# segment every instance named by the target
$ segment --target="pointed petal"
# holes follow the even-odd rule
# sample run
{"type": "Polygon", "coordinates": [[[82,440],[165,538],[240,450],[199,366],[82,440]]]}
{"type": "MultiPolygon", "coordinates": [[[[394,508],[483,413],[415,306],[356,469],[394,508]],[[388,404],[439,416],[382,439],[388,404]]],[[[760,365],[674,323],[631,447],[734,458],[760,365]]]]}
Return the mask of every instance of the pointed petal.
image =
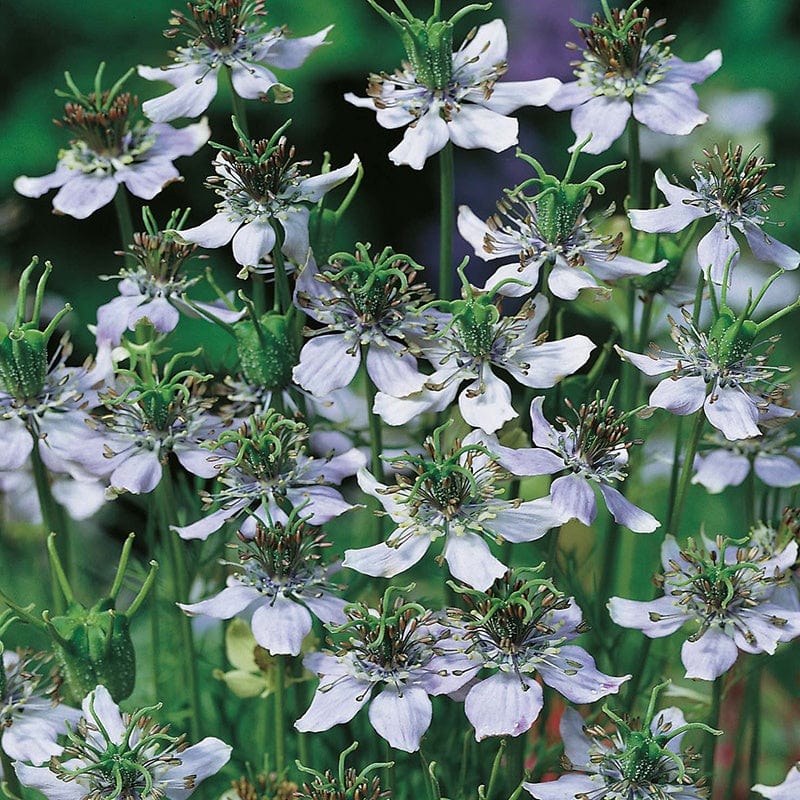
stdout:
{"type": "Polygon", "coordinates": [[[688,84],[671,84],[664,81],[645,92],[636,94],[633,103],[633,114],[636,119],[653,131],[673,135],[686,135],[708,120],[708,115],[699,110],[697,94],[688,84]]]}
{"type": "Polygon", "coordinates": [[[554,510],[550,498],[540,498],[535,500],[523,502],[517,507],[510,507],[504,510],[494,512],[494,519],[491,528],[505,540],[515,543],[533,541],[539,539],[552,529],[561,526],[561,515],[554,510]]]}
{"type": "Polygon", "coordinates": [[[731,265],[735,265],[738,260],[739,247],[726,222],[718,221],[706,235],[698,242],[697,253],[699,265],[706,275],[710,274],[715,283],[721,283],[725,266],[729,258],[737,253],[731,265]]]}
{"type": "Polygon", "coordinates": [[[761,227],[744,219],[743,224],[744,233],[754,255],[758,260],[774,264],[779,267],[788,270],[796,269],[800,263],[800,253],[796,250],[766,234],[761,227]]]}
{"type": "MultiPolygon", "coordinates": [[[[201,64],[196,68],[186,68],[185,80],[173,90],[162,96],[145,101],[142,106],[142,110],[147,117],[158,124],[185,117],[196,118],[207,109],[217,92],[218,67],[209,71],[201,64]]],[[[177,82],[177,74],[168,70],[163,73],[161,79],[167,80],[167,75],[177,82]]]]}
{"type": "Polygon", "coordinates": [[[717,390],[716,394],[711,394],[705,401],[705,410],[706,416],[712,425],[723,433],[726,438],[732,441],[761,436],[761,432],[757,425],[758,419],[758,413],[757,400],[738,386],[728,386],[717,390]]]}
{"type": "Polygon", "coordinates": [[[312,52],[322,45],[329,43],[325,39],[334,26],[330,25],[309,36],[295,38],[283,36],[271,46],[264,57],[265,62],[280,69],[295,69],[301,66],[312,52]]]}
{"type": "Polygon", "coordinates": [[[695,84],[703,82],[720,68],[722,61],[722,52],[718,49],[708,53],[701,61],[691,62],[686,62],[675,56],[670,57],[665,64],[667,71],[665,79],[671,83],[680,81],[695,84]]]}
{"type": "Polygon", "coordinates": [[[465,104],[452,118],[448,124],[450,138],[455,145],[466,149],[485,148],[495,152],[501,152],[518,143],[518,123],[516,119],[504,116],[481,106],[465,104]]]}
{"type": "Polygon", "coordinates": [[[318,202],[327,192],[341,184],[357,172],[360,162],[359,157],[354,154],[350,162],[344,166],[319,175],[310,177],[302,181],[298,187],[302,199],[312,203],[318,202]]]}
{"type": "Polygon", "coordinates": [[[617,523],[637,533],[650,533],[660,527],[660,522],[652,515],[632,503],[613,487],[600,483],[600,490],[604,497],[609,511],[617,523]]]}
{"type": "Polygon", "coordinates": [[[666,259],[652,263],[645,262],[622,255],[617,255],[609,260],[595,258],[586,252],[584,256],[587,265],[594,275],[601,280],[609,282],[628,277],[648,275],[665,267],[668,263],[666,259]]]}
{"type": "Polygon", "coordinates": [[[476,740],[480,741],[489,736],[518,736],[527,732],[536,720],[543,706],[543,692],[538,683],[526,676],[500,671],[490,677],[477,683],[468,693],[464,705],[465,714],[474,728],[476,740]]]}
{"type": "Polygon", "coordinates": [[[676,605],[674,598],[665,596],[652,601],[637,601],[613,596],[608,602],[608,610],[613,621],[622,627],[636,629],[641,631],[650,638],[658,638],[672,634],[680,628],[688,619],[683,606],[676,605]]]}
{"type": "Polygon", "coordinates": [[[551,498],[553,507],[563,522],[575,518],[579,520],[585,525],[591,525],[596,516],[597,510],[594,492],[588,480],[576,474],[569,474],[556,479],[551,486],[551,498]]]}
{"type": "Polygon", "coordinates": [[[451,573],[455,578],[480,591],[484,591],[490,587],[495,580],[505,574],[507,567],[492,555],[488,546],[482,538],[475,534],[467,532],[456,534],[448,534],[443,555],[447,562],[451,573]]]}
{"type": "Polygon", "coordinates": [[[397,546],[392,546],[382,543],[364,548],[346,550],[343,566],[353,569],[360,573],[375,577],[392,577],[405,571],[422,559],[431,544],[431,536],[424,533],[418,533],[409,536],[397,546]]]}
{"type": "Polygon", "coordinates": [[[661,381],[652,392],[649,399],[649,405],[661,408],[681,416],[692,414],[702,406],[706,398],[707,385],[703,376],[690,376],[676,379],[670,377],[661,381]]]}
{"type": "Polygon", "coordinates": [[[548,104],[559,89],[561,85],[560,81],[554,78],[543,79],[517,82],[509,81],[500,82],[495,85],[489,98],[484,100],[483,91],[469,93],[469,99],[499,114],[506,115],[524,106],[543,106],[548,104]]]}
{"type": "Polygon", "coordinates": [[[310,212],[306,207],[294,206],[279,214],[278,218],[285,232],[285,239],[281,251],[291,260],[297,264],[301,265],[305,264],[309,257],[309,222],[310,212]]]}
{"type": "Polygon", "coordinates": [[[677,358],[658,358],[648,354],[638,354],[623,349],[617,346],[616,349],[621,358],[630,362],[646,375],[651,376],[659,375],[665,372],[671,372],[676,368],[677,362],[677,358]]]}
{"type": "Polygon", "coordinates": [[[619,689],[631,676],[614,677],[597,670],[594,658],[581,647],[574,645],[566,645],[558,648],[558,652],[537,664],[536,669],[546,684],[574,703],[582,704],[594,702],[603,697],[618,693],[619,689]]]}
{"type": "Polygon", "coordinates": [[[508,47],[507,30],[504,21],[498,18],[479,26],[472,37],[468,37],[453,55],[453,68],[457,71],[462,83],[467,83],[464,77],[480,76],[486,70],[506,60],[508,47]]]}
{"type": "Polygon", "coordinates": [[[279,82],[274,73],[261,65],[249,62],[248,63],[235,65],[232,70],[232,83],[237,95],[242,98],[251,99],[267,99],[270,88],[279,82]]]}
{"type": "Polygon", "coordinates": [[[218,213],[212,218],[198,226],[180,230],[180,239],[186,242],[194,243],[206,248],[213,249],[221,247],[229,243],[241,224],[241,220],[232,218],[228,212],[218,213]]]}
{"type": "Polygon", "coordinates": [[[377,733],[389,742],[391,746],[406,752],[416,752],[419,748],[421,739],[430,725],[432,717],[432,707],[430,699],[423,688],[416,686],[397,687],[388,684],[372,702],[369,709],[370,722],[377,733]]]}
{"type": "Polygon", "coordinates": [[[476,255],[485,261],[491,260],[508,254],[498,254],[490,252],[485,246],[486,238],[492,234],[485,221],[481,220],[467,205],[461,205],[458,210],[457,225],[460,234],[472,247],[476,255]]]}
{"type": "Polygon", "coordinates": [[[507,384],[495,376],[488,363],[484,362],[480,379],[473,382],[462,391],[459,396],[459,408],[464,419],[470,426],[492,433],[502,427],[504,423],[518,416],[511,404],[511,390],[507,384]]]}
{"type": "Polygon", "coordinates": [[[251,586],[247,586],[236,581],[215,596],[205,600],[190,604],[176,603],[186,614],[207,616],[217,619],[230,619],[244,611],[250,604],[262,597],[259,591],[251,586]]]}
{"type": "Polygon", "coordinates": [[[438,108],[434,106],[408,127],[405,132],[402,141],[389,154],[390,160],[397,165],[405,164],[416,170],[421,170],[429,156],[441,150],[449,140],[448,123],[440,116],[438,108]]]}
{"type": "Polygon", "coordinates": [[[598,154],[608,149],[623,133],[631,114],[631,105],[626,99],[618,97],[597,96],[574,108],[571,117],[571,125],[576,137],[576,143],[582,142],[592,133],[592,138],[584,148],[583,153],[598,154]]]}
{"type": "Polygon", "coordinates": [[[317,732],[327,730],[335,725],[350,721],[368,701],[372,690],[372,686],[349,675],[342,675],[329,678],[323,676],[307,711],[295,723],[296,730],[303,732],[317,732]]]}

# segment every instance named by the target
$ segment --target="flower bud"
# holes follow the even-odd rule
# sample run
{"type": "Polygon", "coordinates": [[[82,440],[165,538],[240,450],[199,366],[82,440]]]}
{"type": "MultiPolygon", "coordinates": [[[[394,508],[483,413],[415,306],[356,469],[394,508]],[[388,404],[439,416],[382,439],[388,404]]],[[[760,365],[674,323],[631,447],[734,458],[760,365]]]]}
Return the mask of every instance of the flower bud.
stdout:
{"type": "Polygon", "coordinates": [[[236,323],[233,328],[237,344],[237,350],[245,377],[251,383],[273,390],[282,389],[291,383],[293,369],[299,359],[299,347],[292,318],[293,312],[284,315],[268,313],[256,319],[252,316],[236,323]]]}

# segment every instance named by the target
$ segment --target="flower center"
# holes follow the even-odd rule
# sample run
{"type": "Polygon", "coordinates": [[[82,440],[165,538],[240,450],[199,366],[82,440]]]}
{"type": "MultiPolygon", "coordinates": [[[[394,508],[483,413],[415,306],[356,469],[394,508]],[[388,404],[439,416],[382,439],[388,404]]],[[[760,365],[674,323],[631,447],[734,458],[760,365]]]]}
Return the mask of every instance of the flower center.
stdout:
{"type": "Polygon", "coordinates": [[[256,18],[265,15],[263,0],[202,0],[188,3],[190,16],[174,11],[169,23],[175,27],[164,32],[168,38],[174,38],[180,33],[186,35],[190,47],[206,49],[222,53],[229,53],[235,50],[256,18]]]}

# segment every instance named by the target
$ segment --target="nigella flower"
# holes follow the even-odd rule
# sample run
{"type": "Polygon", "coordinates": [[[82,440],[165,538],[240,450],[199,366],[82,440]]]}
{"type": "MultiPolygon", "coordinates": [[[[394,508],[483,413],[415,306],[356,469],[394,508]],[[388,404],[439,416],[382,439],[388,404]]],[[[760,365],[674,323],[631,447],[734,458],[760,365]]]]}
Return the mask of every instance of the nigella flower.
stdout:
{"type": "Polygon", "coordinates": [[[526,387],[549,388],[584,365],[595,346],[585,335],[574,335],[549,343],[538,330],[550,307],[545,297],[540,295],[526,302],[517,314],[501,318],[499,304],[494,300],[504,283],[497,284],[487,293],[469,285],[461,264],[459,271],[463,285],[462,300],[436,302],[450,312],[435,319],[417,344],[436,371],[427,377],[424,390],[398,398],[379,391],[374,408],[388,425],[401,425],[425,411],[440,411],[448,407],[458,394],[459,409],[465,421],[471,426],[492,433],[509,420],[518,416],[511,403],[511,390],[507,383],[496,376],[492,368],[500,367],[526,387]],[[459,390],[464,380],[470,383],[459,395],[459,390]]]}
{"type": "Polygon", "coordinates": [[[787,488],[800,484],[800,446],[789,444],[795,437],[779,427],[765,428],[761,437],[732,441],[726,440],[718,435],[707,437],[706,442],[712,446],[696,456],[694,466],[696,470],[691,483],[702,484],[712,495],[721,492],[729,486],[740,486],[752,470],[767,486],[787,488]]]}
{"type": "Polygon", "coordinates": [[[484,590],[506,572],[507,567],[492,555],[484,537],[492,541],[526,542],[540,538],[560,523],[547,500],[520,501],[502,499],[503,488],[498,484],[510,477],[500,465],[479,431],[473,431],[463,441],[457,440],[449,450],[442,446],[441,437],[447,425],[438,427],[424,442],[425,454],[419,455],[408,454],[391,460],[394,469],[411,468],[411,475],[397,474],[394,487],[381,484],[363,468],[358,474],[359,486],[378,500],[397,527],[384,543],[361,549],[346,551],[343,565],[372,576],[391,577],[403,572],[421,560],[434,541],[444,537],[443,557],[453,576],[473,587],[484,590]]]}
{"type": "MultiPolygon", "coordinates": [[[[220,302],[208,303],[190,299],[186,292],[200,281],[200,277],[189,277],[182,273],[185,264],[194,254],[197,246],[178,243],[173,235],[160,230],[150,209],[145,206],[143,213],[145,231],[135,233],[125,255],[133,259],[134,264],[123,267],[113,278],[121,278],[118,287],[121,295],[98,308],[96,335],[98,341],[118,345],[125,330],[134,330],[139,322],[146,319],[153,325],[157,333],[167,334],[176,328],[181,312],[191,317],[207,317],[229,323],[237,321],[244,312],[235,310],[220,302]]],[[[176,231],[180,230],[188,214],[188,208],[182,215],[180,209],[172,212],[166,227],[176,231]]]]}
{"type": "MultiPolygon", "coordinates": [[[[781,406],[782,388],[770,382],[775,373],[788,371],[788,367],[772,367],[767,364],[776,338],[758,341],[758,334],[798,306],[797,301],[757,324],[751,317],[766,289],[780,273],[776,273],[737,317],[727,304],[727,280],[731,263],[730,258],[723,282],[720,303],[712,302],[714,318],[708,331],[700,331],[688,310],[682,309],[685,325],[680,325],[670,317],[671,337],[677,348],[677,352],[668,352],[652,344],[649,354],[640,355],[616,347],[619,354],[648,376],[667,374],[650,394],[648,404],[682,416],[694,413],[702,408],[708,421],[730,441],[760,436],[759,423],[774,417],[793,417],[797,412],[781,406]]],[[[709,278],[709,287],[713,294],[713,287],[709,278]]]]}
{"type": "Polygon", "coordinates": [[[216,773],[228,762],[232,748],[217,738],[207,737],[197,744],[188,747],[184,736],[169,736],[168,728],[148,717],[147,713],[157,710],[160,706],[142,709],[130,714],[122,714],[104,686],[98,686],[82,701],[83,717],[74,730],[68,727],[65,733],[69,741],[62,754],[52,757],[48,766],[39,767],[16,763],[16,771],[22,785],[39,790],[47,797],[63,800],[82,800],[87,797],[109,800],[138,797],[163,797],[169,800],[185,800],[204,779],[216,773]]]}
{"type": "Polygon", "coordinates": [[[507,69],[506,56],[508,47],[506,27],[500,18],[480,26],[468,36],[457,51],[453,53],[453,25],[467,13],[483,6],[468,6],[456,12],[449,21],[439,20],[440,1],[436,0],[433,15],[425,22],[412,17],[404,4],[396,2],[403,16],[386,12],[373,0],[369,3],[399,32],[410,61],[390,75],[384,73],[371,75],[365,99],[348,92],[344,98],[354,105],[375,110],[378,123],[388,130],[407,126],[402,142],[389,153],[389,157],[396,165],[405,164],[420,170],[429,156],[441,150],[451,141],[457,146],[467,148],[486,148],[498,153],[517,143],[518,122],[506,115],[523,106],[546,105],[561,84],[555,78],[518,82],[498,82],[507,69]]]}
{"type": "Polygon", "coordinates": [[[572,110],[571,123],[578,143],[591,134],[593,139],[585,151],[596,154],[604,152],[623,132],[631,117],[655,132],[685,136],[709,117],[698,109],[698,99],[692,85],[702,82],[720,68],[722,60],[720,50],[714,50],[699,62],[685,62],[673,55],[668,45],[673,37],[665,37],[657,41],[647,41],[665,21],[661,20],[651,25],[649,9],[637,10],[644,0],[634,0],[626,10],[612,9],[604,1],[602,14],[594,13],[591,24],[577,23],[585,48],[575,70],[576,81],[564,84],[548,103],[555,110],[572,110]]]}
{"type": "Polygon", "coordinates": [[[63,337],[52,355],[48,357],[47,346],[59,323],[72,308],[67,305],[53,317],[42,332],[39,328],[46,283],[53,266],[47,261],[37,286],[31,319],[26,320],[29,284],[39,260],[35,257],[23,272],[19,282],[16,316],[10,328],[0,322],[0,435],[4,444],[0,451],[0,471],[19,469],[26,463],[35,446],[45,465],[51,472],[68,472],[79,479],[87,479],[87,472],[79,465],[79,456],[92,442],[93,436],[86,426],[87,411],[99,405],[98,391],[111,371],[110,347],[100,347],[96,363],[88,359],[81,367],[67,367],[66,362],[72,351],[67,336],[63,337]]]}
{"type": "Polygon", "coordinates": [[[369,719],[375,731],[393,747],[408,752],[416,752],[432,720],[432,706],[429,696],[454,692],[469,679],[463,668],[469,665],[460,654],[448,654],[451,634],[449,629],[418,604],[405,601],[401,595],[391,598],[396,592],[411,589],[413,585],[402,590],[390,585],[375,610],[362,603],[346,606],[347,622],[331,630],[342,635],[336,639],[337,650],[309,654],[304,659],[304,666],[319,676],[320,681],[309,709],[294,725],[300,732],[318,732],[351,720],[370,700],[369,719]]]}
{"type": "MultiPolygon", "coordinates": [[[[568,300],[576,299],[581,289],[598,287],[596,279],[612,282],[621,278],[647,275],[664,267],[666,260],[650,264],[619,254],[623,243],[622,234],[599,234],[593,221],[586,218],[585,213],[591,201],[590,189],[595,188],[600,195],[605,191],[598,178],[621,165],[603,167],[579,184],[569,183],[578,157],[588,140],[575,147],[563,180],[547,174],[537,160],[518,151],[517,156],[533,167],[538,176],[506,192],[506,197],[497,202],[498,213],[483,222],[466,206],[459,207],[458,230],[474,249],[476,255],[486,261],[514,258],[514,262],[502,265],[486,280],[485,289],[511,277],[516,280],[503,284],[500,294],[515,296],[527,294],[537,286],[542,268],[546,270],[547,289],[557,297],[568,300]],[[530,183],[540,189],[534,197],[526,196],[523,191],[530,183]]],[[[612,205],[604,216],[614,213],[612,205]]]]}
{"type": "Polygon", "coordinates": [[[219,491],[202,494],[206,508],[217,505],[216,510],[189,526],[172,528],[186,539],[205,539],[227,522],[240,521],[241,530],[248,538],[254,536],[257,520],[269,525],[271,521],[286,523],[290,509],[303,507],[312,525],[319,525],[353,508],[334,486],[366,464],[366,458],[359,450],[353,449],[328,459],[316,458],[307,455],[308,428],[304,423],[291,420],[272,409],[263,415],[254,415],[235,430],[225,431],[209,444],[210,458],[218,473],[219,491]]]}
{"type": "Polygon", "coordinates": [[[780,784],[776,786],[767,786],[762,784],[758,784],[752,787],[752,791],[756,792],[771,800],[794,800],[800,792],[800,763],[793,766],[788,772],[785,780],[780,784]]]}
{"type": "Polygon", "coordinates": [[[56,694],[56,685],[52,679],[43,673],[45,664],[41,656],[3,650],[0,642],[2,657],[0,664],[0,727],[2,731],[2,748],[10,759],[42,764],[61,752],[62,748],[57,739],[64,731],[65,723],[76,724],[81,715],[79,711],[60,703],[56,694]]]}
{"type": "Polygon", "coordinates": [[[726,672],[736,661],[738,649],[750,653],[774,653],[779,643],[791,640],[800,634],[800,612],[783,605],[785,594],[775,591],[787,582],[785,574],[797,561],[798,544],[792,541],[779,552],[771,553],[755,546],[744,546],[720,536],[714,542],[704,538],[702,547],[693,539],[682,549],[673,537],[668,535],[662,548],[663,574],[657,579],[664,591],[664,597],[648,602],[613,597],[608,605],[613,620],[621,626],[640,630],[652,639],[672,634],[688,622],[695,628],[682,647],[681,655],[687,678],[713,680],[726,672]]]}
{"type": "Polygon", "coordinates": [[[716,283],[722,283],[725,265],[731,260],[735,263],[739,254],[739,246],[733,234],[734,229],[743,234],[756,258],[761,261],[772,263],[783,269],[792,270],[800,266],[800,253],[770,236],[763,229],[769,222],[765,215],[769,212],[768,197],[783,197],[783,186],[768,187],[764,182],[768,169],[774,165],[766,163],[764,157],[756,157],[754,149],[746,157],[740,144],[734,148],[729,144],[726,151],[721,152],[718,146],[703,152],[708,160],[704,163],[693,162],[695,190],[670,183],[660,169],[655,174],[656,183],[668,202],[667,206],[651,210],[633,210],[629,212],[632,226],[639,230],[656,233],[681,231],[695,221],[707,217],[715,218],[714,226],[698,243],[697,254],[700,267],[716,283]]]}
{"type": "Polygon", "coordinates": [[[549,423],[543,415],[543,397],[535,398],[530,410],[534,448],[517,450],[497,445],[498,461],[514,475],[552,474],[563,473],[553,481],[550,491],[551,506],[561,523],[574,518],[590,526],[596,517],[597,507],[594,487],[598,487],[610,513],[619,524],[639,533],[650,533],[661,525],[652,515],[632,503],[613,485],[626,479],[629,447],[639,442],[625,441],[628,430],[625,414],[619,414],[611,403],[613,392],[606,398],[601,398],[598,393],[595,399],[576,410],[569,402],[565,401],[577,419],[575,423],[559,417],[560,430],[549,423]]]}
{"type": "Polygon", "coordinates": [[[621,718],[604,705],[602,710],[615,724],[614,732],[608,732],[600,725],[587,726],[577,711],[567,707],[560,722],[560,732],[565,748],[565,760],[572,771],[551,782],[523,783],[524,788],[537,800],[656,800],[698,800],[707,796],[700,782],[695,782],[690,775],[697,772],[697,768],[689,765],[697,756],[681,750],[682,738],[688,730],[699,730],[717,735],[721,733],[701,723],[687,723],[682,711],[674,706],[656,712],[655,706],[658,693],[668,682],[654,687],[644,719],[629,722],[621,718]]]}
{"type": "Polygon", "coordinates": [[[300,353],[300,360],[293,373],[295,381],[319,398],[348,385],[356,374],[362,358],[362,348],[366,347],[366,368],[370,378],[378,389],[392,395],[406,395],[422,389],[426,379],[418,372],[416,360],[406,342],[406,332],[420,333],[425,322],[415,311],[432,296],[424,283],[413,281],[421,268],[407,256],[386,247],[373,259],[369,252],[369,245],[358,243],[355,254],[335,253],[329,258],[329,266],[320,273],[311,260],[299,276],[295,291],[295,304],[324,327],[314,331],[300,353]]]}
{"type": "Polygon", "coordinates": [[[459,643],[458,648],[468,655],[475,671],[475,678],[484,669],[493,670],[491,676],[476,680],[466,694],[464,711],[474,728],[477,741],[492,736],[516,736],[526,733],[536,720],[543,706],[543,691],[534,677],[538,674],[545,683],[575,703],[590,703],[617,691],[630,675],[617,678],[598,671],[593,658],[581,647],[567,643],[585,631],[581,612],[573,598],[566,597],[556,590],[549,581],[537,577],[538,569],[509,571],[484,593],[460,587],[456,590],[469,605],[469,610],[449,609],[454,621],[453,638],[459,643]]]}
{"type": "Polygon", "coordinates": [[[268,140],[249,140],[238,127],[240,149],[221,148],[214,161],[216,176],[210,177],[207,184],[221,199],[216,205],[216,215],[197,227],[181,230],[179,236],[181,240],[195,243],[207,248],[220,248],[233,240],[233,253],[235,261],[244,267],[254,267],[273,250],[278,237],[277,224],[282,228],[282,253],[299,264],[304,264],[308,256],[310,205],[317,203],[329,190],[341,184],[357,171],[360,163],[355,155],[348,165],[312,177],[303,172],[310,162],[294,160],[295,152],[282,134],[291,122],[287,122],[268,140]]]}
{"type": "Polygon", "coordinates": [[[332,594],[333,586],[329,579],[330,570],[320,564],[320,550],[327,545],[323,535],[308,527],[301,516],[302,510],[292,509],[286,524],[276,523],[266,526],[257,523],[255,535],[251,538],[240,535],[238,572],[228,578],[226,588],[212,598],[191,604],[178,604],[185,612],[221,619],[229,619],[252,610],[251,626],[256,642],[271,654],[299,655],[303,641],[312,628],[312,614],[325,623],[340,624],[346,622],[343,610],[346,602],[332,594]]]}
{"type": "Polygon", "coordinates": [[[310,54],[325,42],[326,36],[333,26],[329,26],[310,36],[295,39],[288,37],[286,27],[267,28],[262,20],[266,14],[263,0],[193,0],[187,4],[189,15],[173,10],[169,23],[172,27],[163,34],[171,40],[181,34],[186,36],[188,46],[178,47],[172,54],[174,63],[162,68],[138,66],[139,75],[148,80],[164,80],[176,88],[164,96],[149,100],[143,106],[144,113],[155,122],[164,122],[181,117],[195,117],[205,111],[217,93],[220,68],[229,69],[234,92],[242,98],[265,100],[271,90],[276,103],[289,102],[292,98],[292,90],[278,81],[277,77],[262,64],[284,69],[293,69],[302,65],[310,54]]]}
{"type": "Polygon", "coordinates": [[[158,485],[170,455],[174,455],[186,471],[203,478],[213,478],[218,472],[209,460],[211,453],[202,445],[221,431],[222,421],[209,412],[213,399],[205,398],[203,384],[212,377],[190,369],[175,371],[179,360],[198,355],[199,351],[177,354],[166,364],[160,377],[154,372],[145,382],[132,370],[117,370],[122,379],[119,392],[112,389],[101,396],[108,410],[101,418],[90,420],[90,424],[101,434],[102,452],[88,453],[83,463],[96,474],[108,477],[111,493],[149,493],[158,485]]]}
{"type": "MultiPolygon", "coordinates": [[[[67,72],[66,79],[70,92],[63,95],[69,98],[63,120],[55,124],[69,129],[75,136],[67,149],[61,151],[56,171],[40,178],[18,177],[13,184],[16,191],[28,197],[38,197],[51,189],[60,187],[53,200],[53,211],[83,220],[113,200],[121,184],[136,196],[150,201],[168,184],[181,179],[172,160],[196,153],[208,140],[210,132],[206,119],[178,130],[167,124],[151,124],[134,118],[139,99],[119,90],[132,69],[108,91],[81,93],[67,72]]],[[[100,86],[104,66],[100,64],[94,86],[100,86]]]]}

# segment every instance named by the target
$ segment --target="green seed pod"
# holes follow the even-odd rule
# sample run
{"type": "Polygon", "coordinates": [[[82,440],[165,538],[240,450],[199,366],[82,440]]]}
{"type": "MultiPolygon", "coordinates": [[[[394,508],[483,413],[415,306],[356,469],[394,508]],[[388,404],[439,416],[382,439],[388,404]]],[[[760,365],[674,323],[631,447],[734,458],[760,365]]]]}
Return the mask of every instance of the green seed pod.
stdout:
{"type": "Polygon", "coordinates": [[[400,36],[412,66],[419,82],[431,89],[446,89],[452,76],[453,40],[453,26],[451,22],[431,19],[426,22],[417,19],[405,24],[400,36]]]}
{"type": "Polygon", "coordinates": [[[293,311],[285,315],[270,313],[265,314],[259,319],[246,318],[234,324],[233,328],[237,344],[237,350],[245,377],[251,383],[273,390],[281,389],[290,384],[294,366],[298,363],[300,350],[292,321],[293,311]]]}

